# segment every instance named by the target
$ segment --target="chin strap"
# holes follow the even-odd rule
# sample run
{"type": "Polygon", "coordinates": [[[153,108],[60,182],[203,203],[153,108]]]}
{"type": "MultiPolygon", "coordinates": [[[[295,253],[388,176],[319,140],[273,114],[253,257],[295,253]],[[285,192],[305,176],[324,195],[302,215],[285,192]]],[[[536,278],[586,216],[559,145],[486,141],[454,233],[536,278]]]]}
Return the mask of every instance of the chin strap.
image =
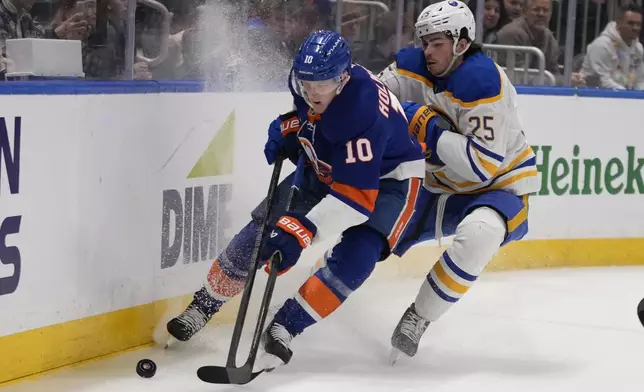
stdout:
{"type": "Polygon", "coordinates": [[[471,42],[468,42],[468,43],[464,49],[459,53],[456,48],[457,48],[458,43],[459,39],[456,36],[453,40],[453,56],[447,68],[441,73],[437,75],[434,76],[438,77],[442,77],[446,75],[450,72],[451,72],[454,65],[457,59],[464,54],[468,50],[471,45],[471,42]]]}
{"type": "Polygon", "coordinates": [[[336,95],[339,95],[344,87],[348,82],[351,76],[348,73],[346,77],[341,79],[340,84],[337,89],[336,91],[336,95]]]}

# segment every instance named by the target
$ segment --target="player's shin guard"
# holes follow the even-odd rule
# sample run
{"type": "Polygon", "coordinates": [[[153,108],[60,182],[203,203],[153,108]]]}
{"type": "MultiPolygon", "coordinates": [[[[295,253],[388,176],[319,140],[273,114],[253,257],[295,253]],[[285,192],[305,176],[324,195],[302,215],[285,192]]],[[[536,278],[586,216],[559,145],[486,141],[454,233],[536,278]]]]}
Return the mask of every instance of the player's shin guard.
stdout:
{"type": "MultiPolygon", "coordinates": [[[[356,226],[344,232],[338,244],[325,254],[325,264],[310,277],[306,281],[294,296],[286,301],[276,314],[272,325],[276,324],[283,327],[292,337],[302,333],[304,329],[326,317],[338,308],[352,292],[359,288],[370,275],[386,245],[386,241],[382,235],[373,229],[365,226],[356,226]]],[[[270,348],[265,346],[266,352],[270,348]]]]}
{"type": "Polygon", "coordinates": [[[202,329],[225,302],[243,291],[251,260],[251,253],[257,233],[257,223],[253,221],[247,225],[235,236],[227,247],[213,263],[207,277],[207,281],[201,289],[195,293],[192,301],[183,313],[169,321],[167,325],[168,332],[177,340],[186,341],[202,329]]]}
{"type": "Polygon", "coordinates": [[[406,311],[402,317],[392,337],[392,346],[409,356],[413,356],[417,352],[419,341],[430,322],[436,321],[455,303],[462,297],[473,284],[479,275],[498,250],[506,235],[506,224],[503,218],[495,211],[486,207],[476,209],[464,218],[457,228],[452,246],[443,254],[424,280],[414,303],[406,311]]]}

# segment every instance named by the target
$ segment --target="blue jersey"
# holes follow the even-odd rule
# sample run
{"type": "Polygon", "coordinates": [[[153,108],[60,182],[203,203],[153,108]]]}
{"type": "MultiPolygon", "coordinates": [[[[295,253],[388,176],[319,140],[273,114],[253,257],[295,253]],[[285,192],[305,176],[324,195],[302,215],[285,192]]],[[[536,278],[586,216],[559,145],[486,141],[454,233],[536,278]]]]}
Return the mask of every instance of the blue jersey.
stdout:
{"type": "Polygon", "coordinates": [[[372,74],[361,66],[353,64],[351,70],[351,77],[340,93],[332,100],[323,114],[314,114],[300,93],[292,75],[289,85],[300,121],[301,127],[298,133],[300,143],[316,171],[318,178],[330,187],[329,195],[306,216],[318,226],[318,232],[333,228],[337,232],[366,221],[374,209],[381,179],[389,178],[399,180],[424,177],[424,157],[420,143],[410,135],[405,114],[397,98],[372,74]],[[333,224],[326,222],[333,216],[333,224]]]}

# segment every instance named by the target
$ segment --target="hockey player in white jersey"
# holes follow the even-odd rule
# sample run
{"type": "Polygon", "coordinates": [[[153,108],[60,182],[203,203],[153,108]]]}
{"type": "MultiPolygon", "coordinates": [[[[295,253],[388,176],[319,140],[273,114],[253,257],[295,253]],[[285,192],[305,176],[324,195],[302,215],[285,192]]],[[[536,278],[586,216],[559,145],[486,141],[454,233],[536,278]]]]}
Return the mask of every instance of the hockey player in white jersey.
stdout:
{"type": "Polygon", "coordinates": [[[516,92],[503,70],[481,51],[480,46],[475,43],[475,20],[469,8],[460,1],[449,0],[427,6],[420,15],[414,28],[423,47],[403,49],[395,55],[396,61],[378,75],[401,102],[408,101],[403,105],[410,123],[410,129],[426,146],[426,176],[424,186],[428,192],[422,192],[417,209],[422,209],[410,225],[411,232],[405,236],[407,242],[396,253],[401,255],[415,243],[454,234],[453,244],[441,256],[424,280],[415,300],[404,313],[391,338],[393,360],[401,351],[410,357],[416,354],[420,339],[430,323],[436,321],[465,294],[502,245],[521,239],[527,232],[528,195],[539,190],[535,156],[526,140],[517,112],[516,92]]]}

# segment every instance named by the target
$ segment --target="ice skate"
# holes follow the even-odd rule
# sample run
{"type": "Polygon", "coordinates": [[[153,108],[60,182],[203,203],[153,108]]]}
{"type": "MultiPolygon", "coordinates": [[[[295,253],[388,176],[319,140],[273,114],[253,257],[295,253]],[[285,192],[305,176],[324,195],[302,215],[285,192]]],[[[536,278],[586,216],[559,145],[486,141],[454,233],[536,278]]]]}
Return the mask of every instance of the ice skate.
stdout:
{"type": "Polygon", "coordinates": [[[262,349],[255,365],[255,371],[262,370],[269,372],[282,365],[288,364],[293,354],[290,345],[293,337],[285,327],[273,320],[270,325],[266,329],[263,334],[261,343],[262,349]]]}
{"type": "MultiPolygon", "coordinates": [[[[205,326],[222,305],[222,301],[216,300],[207,292],[205,286],[195,293],[193,300],[185,310],[178,316],[170,320],[167,324],[167,329],[170,335],[175,339],[183,342],[187,341],[205,326]]],[[[171,341],[168,341],[167,347],[171,341]]]]}
{"type": "Polygon", "coordinates": [[[391,340],[392,350],[390,356],[390,361],[393,366],[402,353],[409,357],[413,357],[417,352],[420,339],[427,328],[430,322],[421,317],[416,313],[414,303],[404,313],[394,331],[391,340]]]}

